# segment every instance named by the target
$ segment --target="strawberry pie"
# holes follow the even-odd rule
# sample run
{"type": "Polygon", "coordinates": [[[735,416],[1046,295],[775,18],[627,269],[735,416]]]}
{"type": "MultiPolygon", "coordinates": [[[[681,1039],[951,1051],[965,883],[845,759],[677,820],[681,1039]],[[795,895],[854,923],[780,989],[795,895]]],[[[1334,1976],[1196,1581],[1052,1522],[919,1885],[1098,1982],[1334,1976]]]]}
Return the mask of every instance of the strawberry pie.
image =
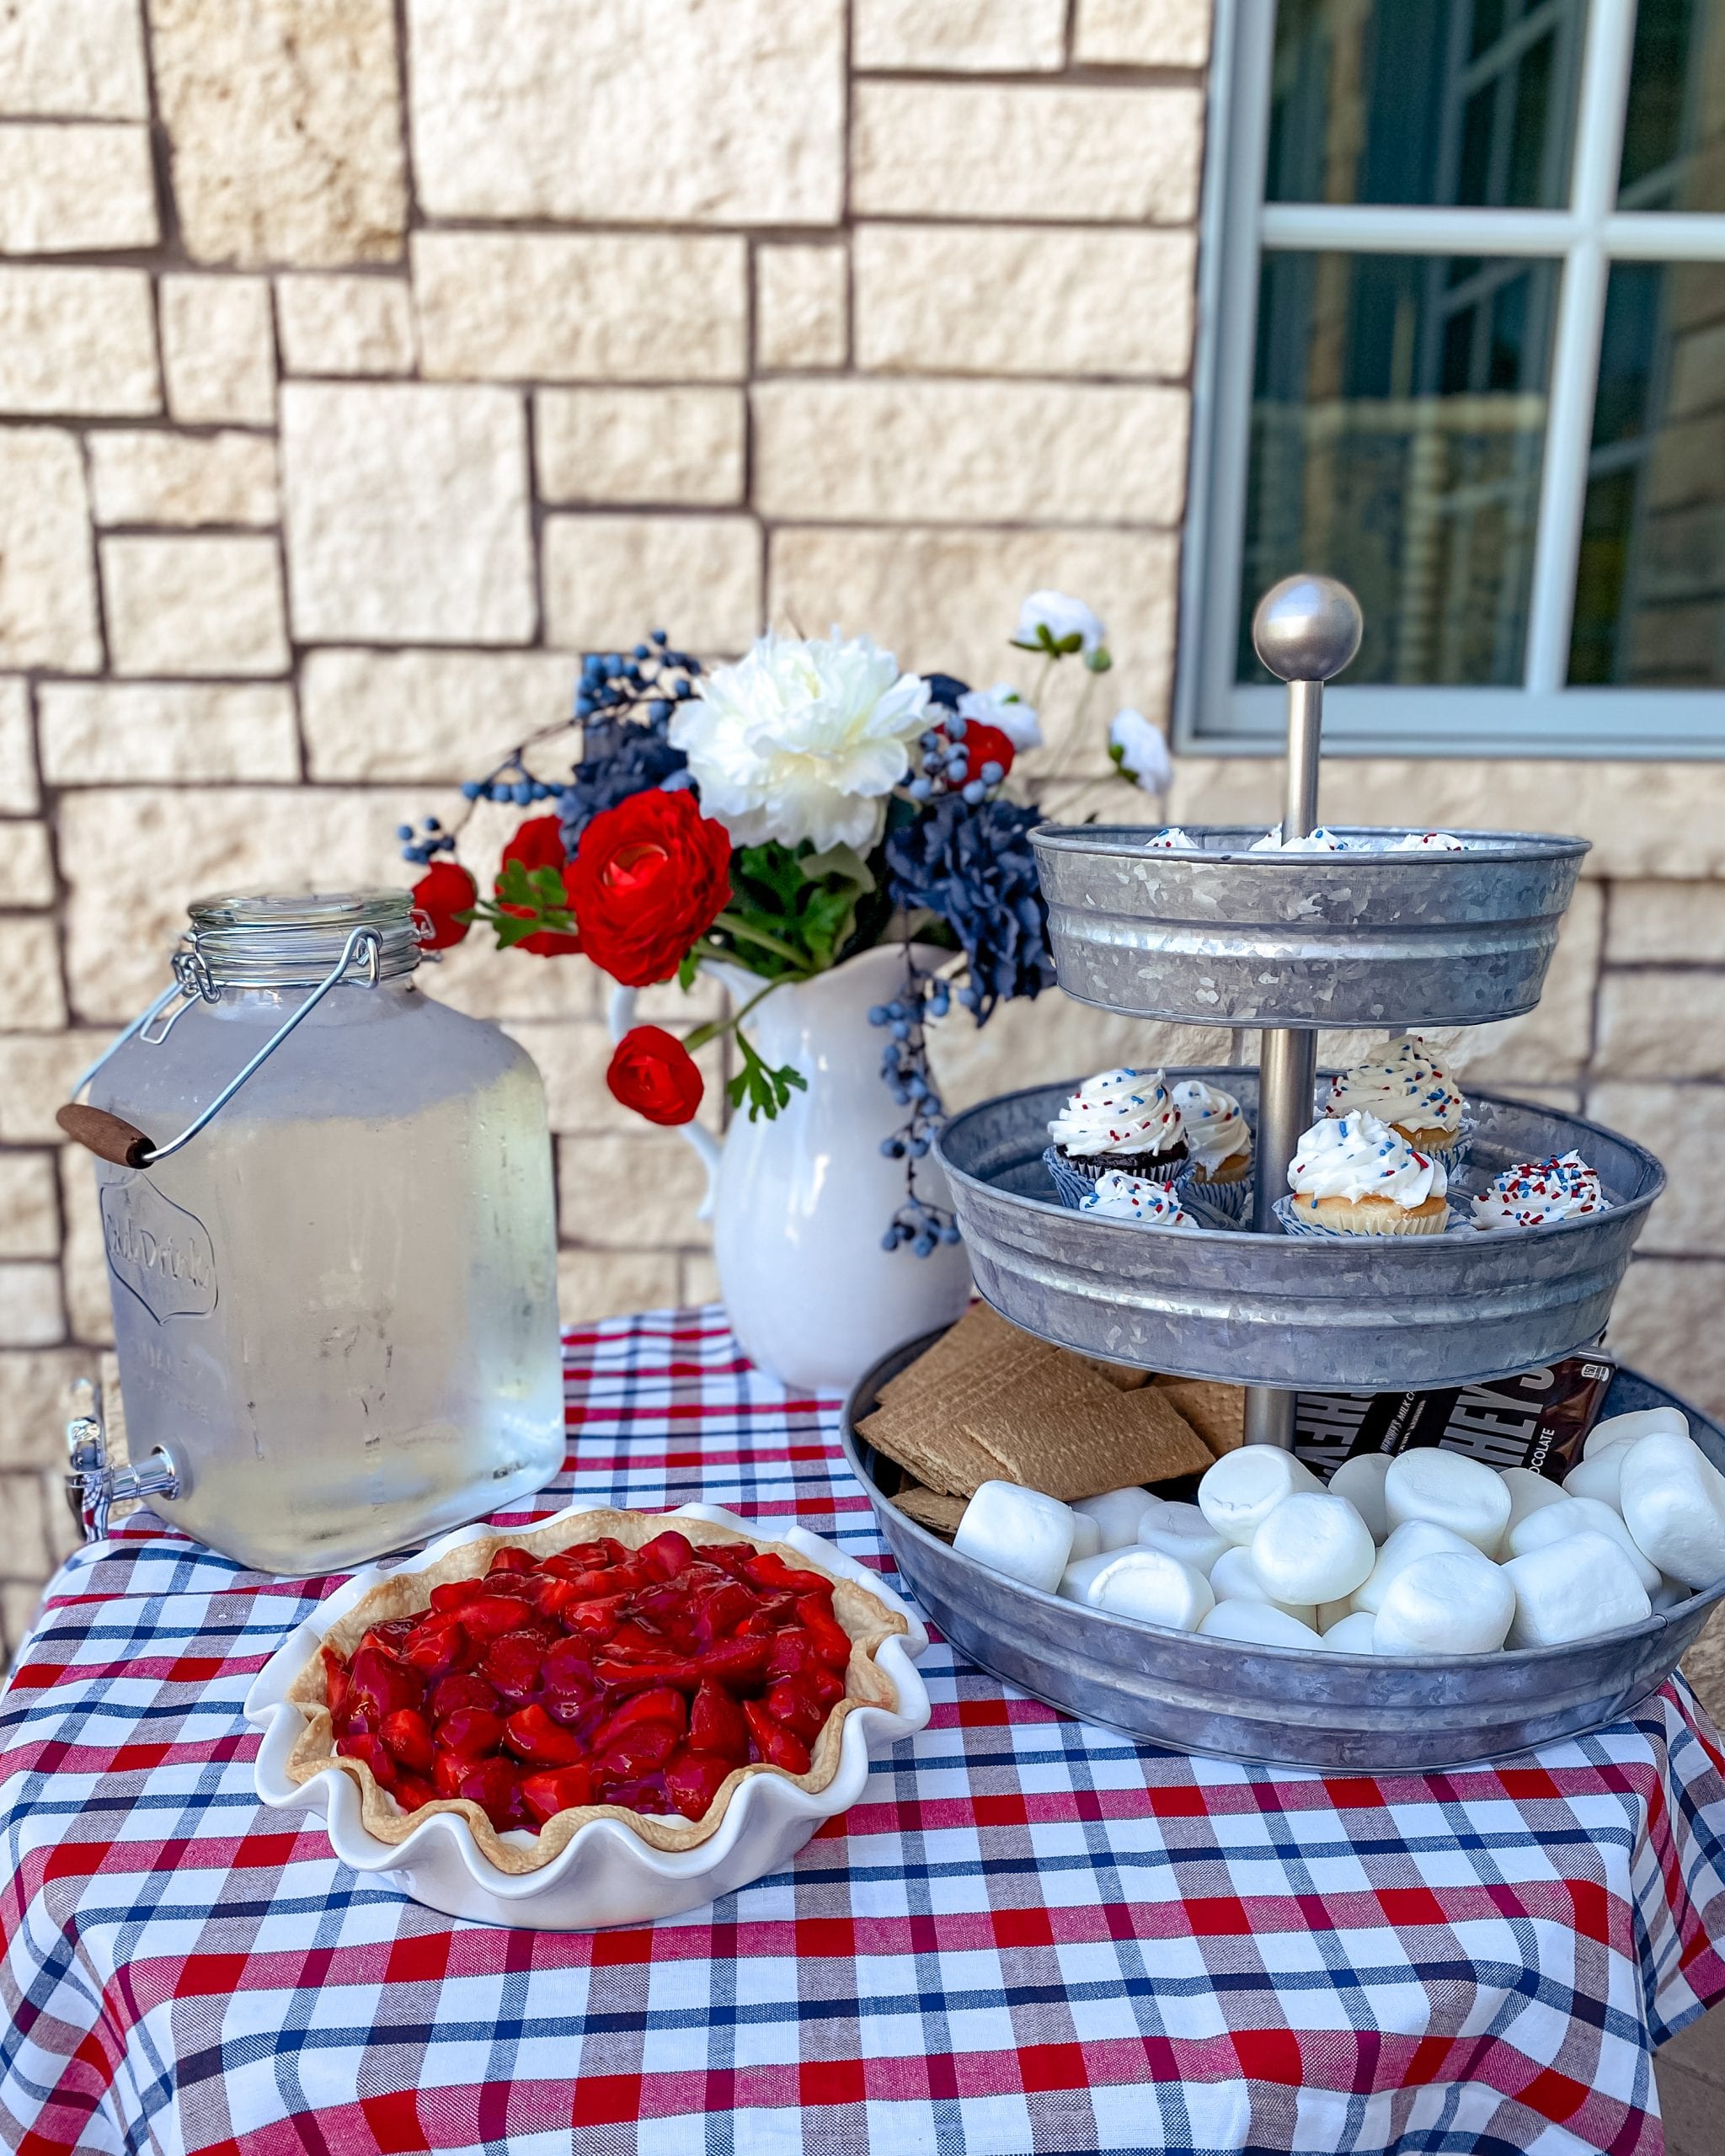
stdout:
{"type": "Polygon", "coordinates": [[[481,1848],[502,1869],[520,1873],[547,1863],[589,1818],[620,1816],[657,1848],[691,1848],[715,1832],[734,1790],[750,1774],[780,1773],[816,1791],[836,1773],[844,1720],[852,1705],[896,1705],[895,1688],[874,1660],[879,1645],[905,1623],[864,1588],[816,1570],[786,1545],[756,1545],[713,1523],[595,1511],[542,1529],[463,1544],[425,1572],[387,1577],[334,1626],[288,1695],[311,1712],[287,1769],[297,1783],[335,1765],[358,1782],[365,1826],[385,1840],[400,1840],[431,1812],[465,1816],[481,1848]]]}

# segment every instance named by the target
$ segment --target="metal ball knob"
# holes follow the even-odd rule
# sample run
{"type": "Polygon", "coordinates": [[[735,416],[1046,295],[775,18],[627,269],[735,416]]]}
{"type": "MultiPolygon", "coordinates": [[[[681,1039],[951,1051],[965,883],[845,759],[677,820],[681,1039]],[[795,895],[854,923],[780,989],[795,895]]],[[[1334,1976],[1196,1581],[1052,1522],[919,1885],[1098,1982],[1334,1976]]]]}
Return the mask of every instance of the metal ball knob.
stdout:
{"type": "Polygon", "coordinates": [[[1252,618],[1252,643],[1258,656],[1269,672],[1285,681],[1327,681],[1343,670],[1357,654],[1364,623],[1358,600],[1345,584],[1330,577],[1301,573],[1280,580],[1262,596],[1252,618]]]}

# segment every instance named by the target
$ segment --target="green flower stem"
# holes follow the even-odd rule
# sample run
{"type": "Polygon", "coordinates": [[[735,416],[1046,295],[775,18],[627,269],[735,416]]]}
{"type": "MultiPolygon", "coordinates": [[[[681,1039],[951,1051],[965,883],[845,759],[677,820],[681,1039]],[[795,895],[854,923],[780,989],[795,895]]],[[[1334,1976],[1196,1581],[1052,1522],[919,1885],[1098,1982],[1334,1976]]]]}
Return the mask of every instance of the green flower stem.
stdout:
{"type": "Polygon", "coordinates": [[[798,969],[799,977],[807,978],[806,954],[789,943],[754,926],[737,914],[728,911],[719,913],[713,925],[738,938],[752,942],[786,959],[798,969]]]}
{"type": "Polygon", "coordinates": [[[767,982],[740,1008],[724,1019],[703,1022],[692,1029],[683,1039],[684,1047],[692,1054],[726,1033],[737,1028],[752,1010],[777,988],[784,985],[783,979],[767,982]]]}

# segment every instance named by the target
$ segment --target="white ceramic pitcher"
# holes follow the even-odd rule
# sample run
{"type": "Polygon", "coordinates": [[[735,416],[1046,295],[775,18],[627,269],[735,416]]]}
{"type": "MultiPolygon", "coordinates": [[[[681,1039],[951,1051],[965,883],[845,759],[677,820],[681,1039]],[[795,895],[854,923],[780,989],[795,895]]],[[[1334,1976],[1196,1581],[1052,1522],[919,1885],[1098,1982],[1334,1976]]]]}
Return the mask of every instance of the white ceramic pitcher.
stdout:
{"type": "MultiPolygon", "coordinates": [[[[775,988],[745,1022],[750,1041],[768,1065],[793,1065],[806,1082],[772,1121],[736,1114],[723,1142],[697,1122],[679,1129],[704,1161],[710,1180],[700,1216],[713,1219],[715,1261],[729,1319],[744,1351],[757,1366],[797,1390],[845,1392],[892,1347],[957,1318],[971,1292],[968,1261],[962,1244],[941,1246],[927,1259],[881,1247],[881,1238],[905,1194],[905,1162],[884,1157],[879,1146],[905,1119],[879,1072],[882,1034],[867,1022],[869,1007],[891,1000],[903,977],[903,947],[889,944],[863,952],[810,980],[775,988]]],[[[761,990],[761,978],[733,965],[704,965],[740,1006],[761,990]]],[[[620,988],[611,1000],[611,1031],[619,1039],[633,1022],[634,992],[620,988]]],[[[945,1181],[931,1160],[918,1163],[918,1190],[932,1203],[947,1203],[945,1181]]],[[[916,958],[925,968],[948,954],[919,945],[916,958]]]]}

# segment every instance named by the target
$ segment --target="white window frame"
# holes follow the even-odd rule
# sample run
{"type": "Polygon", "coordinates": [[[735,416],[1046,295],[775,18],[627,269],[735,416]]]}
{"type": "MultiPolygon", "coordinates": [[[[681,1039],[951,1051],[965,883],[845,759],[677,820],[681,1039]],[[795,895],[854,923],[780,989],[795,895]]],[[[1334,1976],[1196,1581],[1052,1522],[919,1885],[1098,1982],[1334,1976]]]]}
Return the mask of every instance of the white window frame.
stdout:
{"type": "Polygon", "coordinates": [[[1725,691],[1565,686],[1607,281],[1614,261],[1725,261],[1725,215],[1618,211],[1616,203],[1636,19],[1636,0],[1590,0],[1583,39],[1568,207],[1550,211],[1264,203],[1275,0],[1216,0],[1199,277],[1200,334],[1194,376],[1191,488],[1183,558],[1174,738],[1184,750],[1218,755],[1279,753],[1285,723],[1281,690],[1234,680],[1261,248],[1555,259],[1560,271],[1523,685],[1514,687],[1337,686],[1326,698],[1326,750],[1344,754],[1658,758],[1725,758],[1725,691]]]}

